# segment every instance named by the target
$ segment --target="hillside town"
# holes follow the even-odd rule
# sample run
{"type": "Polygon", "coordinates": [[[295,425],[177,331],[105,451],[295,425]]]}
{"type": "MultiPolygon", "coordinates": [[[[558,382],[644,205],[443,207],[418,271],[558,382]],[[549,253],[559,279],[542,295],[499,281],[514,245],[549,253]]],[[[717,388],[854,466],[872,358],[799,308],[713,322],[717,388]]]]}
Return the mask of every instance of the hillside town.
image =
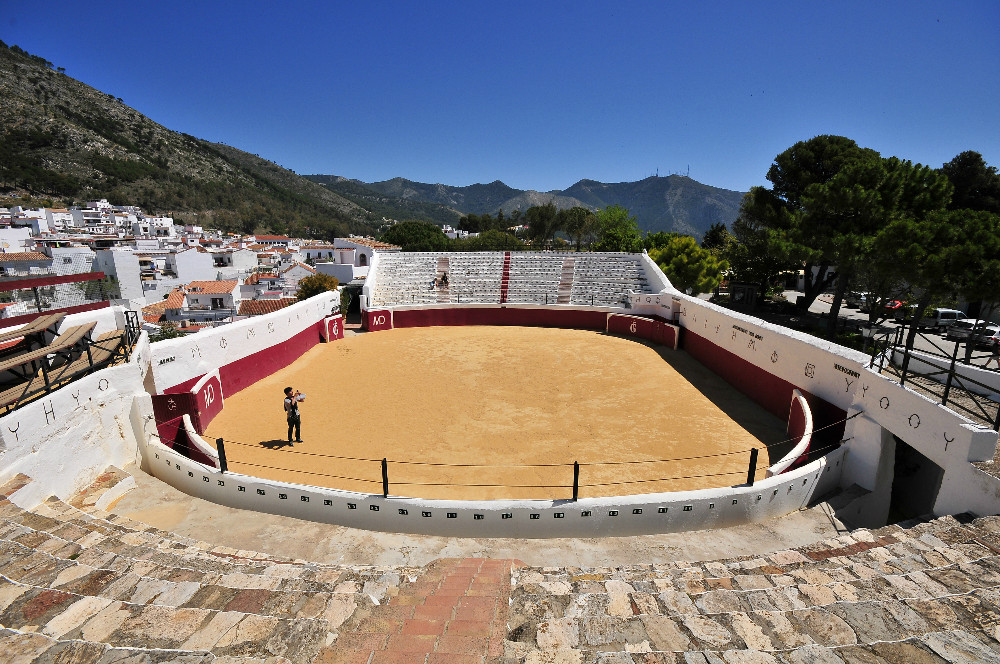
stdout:
{"type": "Polygon", "coordinates": [[[337,238],[332,244],[277,235],[243,235],[213,231],[200,226],[176,224],[172,217],[149,214],[135,206],[116,206],[103,199],[72,208],[0,208],[0,278],[10,289],[0,292],[0,318],[9,318],[45,309],[79,305],[82,298],[112,299],[142,312],[144,327],[153,334],[167,326],[185,334],[281,309],[295,301],[300,280],[319,273],[333,277],[342,285],[363,283],[375,252],[399,252],[399,247],[363,237],[337,238]],[[37,289],[20,288],[17,282],[42,277],[96,274],[103,273],[93,294],[64,285],[50,286],[40,298],[37,289]]]}

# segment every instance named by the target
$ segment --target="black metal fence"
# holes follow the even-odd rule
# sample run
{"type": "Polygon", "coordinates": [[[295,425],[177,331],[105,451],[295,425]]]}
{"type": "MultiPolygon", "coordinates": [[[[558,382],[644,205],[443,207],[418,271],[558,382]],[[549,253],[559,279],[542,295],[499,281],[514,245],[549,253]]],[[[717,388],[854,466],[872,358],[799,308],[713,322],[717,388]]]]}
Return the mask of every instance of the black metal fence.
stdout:
{"type": "Polygon", "coordinates": [[[972,420],[986,424],[996,430],[1000,430],[1000,404],[994,398],[998,391],[997,386],[973,378],[968,368],[977,366],[972,363],[992,354],[976,352],[970,341],[949,341],[917,331],[914,335],[914,342],[921,340],[922,349],[915,349],[907,343],[911,330],[906,324],[878,333],[872,336],[870,367],[885,375],[895,376],[901,384],[931,397],[946,407],[966,415],[972,420]]]}

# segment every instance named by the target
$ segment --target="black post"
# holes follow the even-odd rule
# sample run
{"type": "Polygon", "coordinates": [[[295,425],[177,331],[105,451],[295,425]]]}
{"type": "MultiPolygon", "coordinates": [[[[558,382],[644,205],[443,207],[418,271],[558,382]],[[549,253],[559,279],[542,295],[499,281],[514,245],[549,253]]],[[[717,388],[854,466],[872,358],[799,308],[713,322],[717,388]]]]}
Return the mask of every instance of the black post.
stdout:
{"type": "Polygon", "coordinates": [[[227,460],[225,451],[224,442],[222,438],[217,438],[216,441],[217,449],[219,456],[219,464],[220,472],[223,473],[227,472],[228,468],[227,460]]]}
{"type": "Polygon", "coordinates": [[[747,479],[747,485],[752,486],[754,482],[758,456],[758,448],[752,448],[751,451],[747,479]]]}
{"type": "Polygon", "coordinates": [[[383,492],[383,497],[387,498],[389,489],[388,488],[389,484],[388,483],[387,458],[383,458],[381,465],[382,474],[383,492]]]}
{"type": "Polygon", "coordinates": [[[36,306],[38,312],[41,313],[43,309],[42,306],[39,294],[38,287],[34,286],[32,289],[36,306]]]}
{"type": "Polygon", "coordinates": [[[955,366],[957,359],[958,349],[960,344],[956,341],[947,376],[942,401],[942,405],[947,405],[948,399],[955,370],[955,366]]]}
{"type": "Polygon", "coordinates": [[[573,501],[578,501],[579,485],[579,463],[576,461],[574,461],[573,491],[573,501]]]}

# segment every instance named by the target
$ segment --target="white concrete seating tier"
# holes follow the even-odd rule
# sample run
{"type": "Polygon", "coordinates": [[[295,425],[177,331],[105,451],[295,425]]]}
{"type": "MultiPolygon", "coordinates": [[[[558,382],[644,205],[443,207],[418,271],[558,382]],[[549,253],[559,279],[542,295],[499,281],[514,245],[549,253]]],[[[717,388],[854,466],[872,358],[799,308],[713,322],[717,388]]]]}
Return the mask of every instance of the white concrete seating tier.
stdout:
{"type": "MultiPolygon", "coordinates": [[[[607,307],[624,307],[629,292],[652,293],[639,256],[634,254],[598,254],[563,252],[511,252],[505,301],[514,304],[564,304],[607,307]],[[560,300],[561,282],[565,277],[567,290],[566,297],[560,300]],[[568,275],[572,264],[572,284],[569,288],[568,275]]],[[[370,307],[401,306],[448,302],[452,304],[500,304],[504,271],[504,254],[499,252],[443,253],[401,253],[380,255],[378,268],[373,285],[370,307]],[[447,255],[449,266],[447,296],[433,286],[434,279],[439,277],[438,258],[447,255]]]]}
{"type": "Polygon", "coordinates": [[[461,252],[448,255],[451,271],[449,275],[449,286],[452,303],[478,303],[495,304],[500,302],[501,282],[503,271],[503,254],[498,252],[461,252]]]}
{"type": "Polygon", "coordinates": [[[574,278],[571,294],[571,304],[620,307],[625,303],[629,291],[644,293],[651,292],[638,257],[634,255],[616,255],[579,253],[575,255],[574,278]]]}
{"type": "Polygon", "coordinates": [[[512,253],[509,275],[507,301],[512,303],[553,304],[557,302],[564,258],[562,254],[516,253],[512,253]]]}

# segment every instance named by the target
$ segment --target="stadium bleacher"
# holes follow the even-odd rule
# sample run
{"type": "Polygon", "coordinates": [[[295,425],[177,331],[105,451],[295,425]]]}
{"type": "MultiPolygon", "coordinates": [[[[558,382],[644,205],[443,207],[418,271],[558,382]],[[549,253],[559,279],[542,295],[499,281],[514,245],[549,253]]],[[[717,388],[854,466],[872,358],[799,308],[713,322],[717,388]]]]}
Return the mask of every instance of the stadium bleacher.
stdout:
{"type": "Polygon", "coordinates": [[[474,252],[470,253],[400,253],[380,255],[370,306],[374,308],[439,303],[464,304],[518,304],[563,305],[625,308],[629,292],[652,293],[638,254],[598,254],[561,252],[509,252],[505,267],[505,254],[500,252],[474,252]],[[447,285],[442,287],[440,280],[444,273],[448,275],[447,285]]]}

